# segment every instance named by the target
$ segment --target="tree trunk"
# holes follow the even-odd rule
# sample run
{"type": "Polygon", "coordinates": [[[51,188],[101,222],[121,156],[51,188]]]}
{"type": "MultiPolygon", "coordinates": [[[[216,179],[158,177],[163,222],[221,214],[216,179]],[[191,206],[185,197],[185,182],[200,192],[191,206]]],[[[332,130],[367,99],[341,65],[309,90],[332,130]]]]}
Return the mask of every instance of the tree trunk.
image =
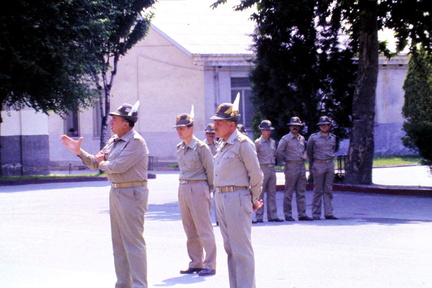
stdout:
{"type": "Polygon", "coordinates": [[[108,126],[108,117],[110,110],[110,91],[109,87],[105,84],[105,89],[103,90],[103,94],[101,97],[100,105],[101,121],[100,142],[100,149],[101,149],[105,146],[107,142],[108,126]]]}
{"type": "Polygon", "coordinates": [[[376,91],[378,72],[378,37],[377,14],[377,0],[359,0],[360,16],[359,68],[353,100],[353,125],[348,156],[348,161],[346,169],[345,183],[354,184],[372,184],[372,168],[374,152],[374,128],[375,106],[376,91]]]}

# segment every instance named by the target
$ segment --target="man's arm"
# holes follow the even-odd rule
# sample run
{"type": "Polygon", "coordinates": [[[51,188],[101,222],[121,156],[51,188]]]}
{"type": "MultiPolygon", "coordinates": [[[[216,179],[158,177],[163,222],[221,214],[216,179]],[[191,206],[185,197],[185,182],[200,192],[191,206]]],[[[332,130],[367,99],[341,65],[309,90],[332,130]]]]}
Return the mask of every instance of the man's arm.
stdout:
{"type": "Polygon", "coordinates": [[[241,143],[240,154],[240,156],[244,164],[248,174],[250,190],[252,195],[252,202],[257,202],[261,194],[262,188],[263,178],[263,174],[261,170],[254,145],[254,144],[246,140],[241,143]]]}
{"type": "Polygon", "coordinates": [[[307,155],[309,162],[309,166],[310,174],[312,169],[313,163],[313,150],[314,140],[312,135],[311,135],[308,140],[306,146],[307,155]]]}
{"type": "Polygon", "coordinates": [[[199,152],[200,158],[207,175],[207,181],[211,191],[213,189],[214,181],[214,159],[210,149],[207,145],[204,145],[200,147],[199,152]]]}
{"type": "Polygon", "coordinates": [[[103,161],[99,163],[99,169],[109,174],[113,174],[124,173],[143,159],[148,153],[145,148],[146,146],[142,143],[140,139],[134,138],[128,142],[126,146],[121,152],[118,156],[113,159],[103,161]]]}
{"type": "Polygon", "coordinates": [[[285,162],[285,151],[286,143],[285,138],[282,138],[279,143],[278,147],[277,147],[275,155],[278,163],[279,165],[283,165],[285,162]]]}

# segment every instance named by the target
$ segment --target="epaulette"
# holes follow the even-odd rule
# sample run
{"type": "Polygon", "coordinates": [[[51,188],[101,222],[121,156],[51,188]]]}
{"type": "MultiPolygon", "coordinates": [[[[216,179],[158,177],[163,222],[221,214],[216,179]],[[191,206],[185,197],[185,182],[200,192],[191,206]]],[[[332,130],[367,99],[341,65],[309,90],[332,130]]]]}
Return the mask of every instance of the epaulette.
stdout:
{"type": "Polygon", "coordinates": [[[197,146],[202,147],[206,145],[206,143],[205,142],[201,140],[197,140],[197,142],[196,140],[197,146]]]}
{"type": "Polygon", "coordinates": [[[245,135],[241,133],[239,133],[237,139],[240,143],[241,142],[247,141],[248,137],[245,135]]]}

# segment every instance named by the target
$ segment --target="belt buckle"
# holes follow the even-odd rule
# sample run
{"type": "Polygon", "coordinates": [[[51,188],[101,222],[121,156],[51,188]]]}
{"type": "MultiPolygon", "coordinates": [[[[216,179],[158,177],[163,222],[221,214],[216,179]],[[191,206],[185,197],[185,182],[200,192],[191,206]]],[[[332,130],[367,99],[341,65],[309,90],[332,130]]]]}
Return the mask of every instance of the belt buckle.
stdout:
{"type": "Polygon", "coordinates": [[[187,184],[188,182],[188,180],[180,180],[180,184],[187,184]]]}
{"type": "Polygon", "coordinates": [[[235,191],[235,187],[233,186],[228,186],[223,188],[224,191],[222,192],[231,192],[235,191]]]}

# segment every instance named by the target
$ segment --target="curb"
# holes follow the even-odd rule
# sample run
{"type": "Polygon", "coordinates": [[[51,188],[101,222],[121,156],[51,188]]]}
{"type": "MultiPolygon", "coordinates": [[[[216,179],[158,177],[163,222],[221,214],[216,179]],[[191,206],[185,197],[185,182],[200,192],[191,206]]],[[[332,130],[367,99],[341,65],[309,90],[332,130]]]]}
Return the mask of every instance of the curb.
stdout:
{"type": "MultiPolygon", "coordinates": [[[[108,177],[100,177],[94,176],[96,177],[72,177],[58,178],[36,179],[14,180],[12,180],[0,181],[0,186],[26,185],[33,184],[38,184],[59,183],[82,182],[104,181],[108,181],[108,177]]],[[[156,179],[156,174],[152,174],[148,173],[148,179],[156,179]]]]}
{"type": "MultiPolygon", "coordinates": [[[[402,186],[396,186],[374,185],[361,185],[339,184],[333,184],[333,191],[342,192],[350,192],[372,194],[394,195],[405,196],[432,197],[432,187],[424,187],[402,186]]],[[[313,184],[309,183],[306,186],[307,191],[313,191],[313,184]]],[[[277,191],[284,191],[284,185],[277,185],[277,191]]]]}

